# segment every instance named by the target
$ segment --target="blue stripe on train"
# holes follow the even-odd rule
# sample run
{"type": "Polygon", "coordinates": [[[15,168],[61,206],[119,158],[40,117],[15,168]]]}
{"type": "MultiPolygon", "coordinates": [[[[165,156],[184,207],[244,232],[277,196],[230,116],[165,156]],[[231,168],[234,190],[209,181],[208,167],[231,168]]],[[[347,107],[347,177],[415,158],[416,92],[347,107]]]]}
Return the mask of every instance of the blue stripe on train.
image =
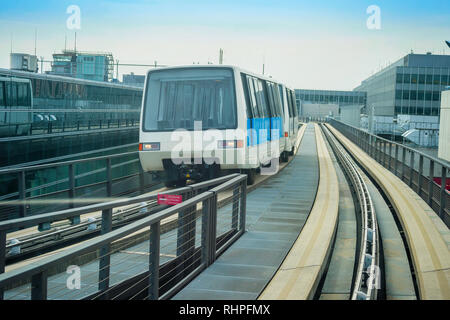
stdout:
{"type": "Polygon", "coordinates": [[[247,146],[253,146],[261,144],[271,140],[275,141],[283,137],[282,126],[282,122],[280,116],[275,118],[257,118],[247,119],[247,133],[248,131],[247,140],[247,146]]]}

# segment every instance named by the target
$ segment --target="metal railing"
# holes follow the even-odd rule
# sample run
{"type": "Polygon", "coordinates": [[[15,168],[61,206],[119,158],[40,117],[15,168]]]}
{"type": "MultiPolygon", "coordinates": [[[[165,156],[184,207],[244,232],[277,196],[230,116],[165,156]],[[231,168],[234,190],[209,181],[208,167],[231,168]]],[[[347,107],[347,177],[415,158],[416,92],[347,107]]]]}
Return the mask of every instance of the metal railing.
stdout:
{"type": "Polygon", "coordinates": [[[126,127],[137,127],[139,124],[139,119],[132,118],[130,119],[114,119],[80,120],[67,121],[61,120],[26,123],[14,124],[0,125],[0,132],[6,132],[8,137],[19,136],[29,136],[46,134],[70,132],[74,132],[90,130],[106,129],[126,127]],[[21,132],[26,132],[26,134],[22,134],[21,132]]]}
{"type": "Polygon", "coordinates": [[[379,163],[398,177],[412,188],[436,213],[449,228],[450,226],[450,194],[446,189],[446,181],[448,176],[449,166],[440,160],[409,147],[400,144],[380,137],[333,119],[329,119],[329,123],[348,138],[379,163]],[[440,179],[440,185],[435,181],[440,179]]]}
{"type": "Polygon", "coordinates": [[[0,272],[4,272],[6,233],[10,228],[35,226],[40,223],[59,220],[94,212],[102,211],[102,235],[28,265],[0,275],[0,297],[8,299],[138,299],[168,299],[200,272],[214,262],[218,256],[245,232],[246,198],[246,175],[234,174],[170,191],[163,193],[182,195],[183,202],[143,218],[111,232],[112,209],[155,199],[158,195],[147,195],[30,217],[0,223],[0,272]],[[75,268],[83,269],[82,277],[79,288],[75,290],[70,287],[66,272],[75,268]],[[80,261],[90,254],[90,262],[80,267],[72,264],[74,260],[80,261]],[[229,203],[218,209],[218,198],[226,194],[229,203]],[[98,263],[91,262],[93,255],[98,263]],[[168,225],[177,225],[171,229],[168,225]]]}
{"type": "Polygon", "coordinates": [[[152,173],[144,172],[141,167],[139,161],[138,151],[124,153],[46,164],[25,167],[11,168],[0,170],[0,180],[3,184],[0,188],[7,191],[0,194],[0,221],[18,217],[23,217],[48,211],[50,206],[53,210],[76,207],[80,203],[84,205],[97,202],[89,197],[96,196],[96,198],[107,198],[140,192],[141,194],[160,182],[159,178],[155,180],[152,173]],[[43,183],[39,183],[35,177],[42,177],[43,183]],[[33,181],[34,186],[27,186],[33,181]],[[49,181],[51,177],[55,177],[53,181],[49,181]]]}

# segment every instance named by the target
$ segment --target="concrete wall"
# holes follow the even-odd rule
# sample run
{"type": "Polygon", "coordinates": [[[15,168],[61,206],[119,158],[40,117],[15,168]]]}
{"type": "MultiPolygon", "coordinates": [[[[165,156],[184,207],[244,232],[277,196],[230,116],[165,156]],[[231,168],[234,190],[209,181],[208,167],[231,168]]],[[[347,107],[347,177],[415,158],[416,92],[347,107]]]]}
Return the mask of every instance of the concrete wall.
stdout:
{"type": "Polygon", "coordinates": [[[360,123],[361,121],[360,117],[361,109],[364,105],[349,105],[347,106],[341,106],[340,109],[340,117],[341,121],[349,125],[357,127],[360,127],[360,123]]]}
{"type": "Polygon", "coordinates": [[[330,115],[333,116],[338,116],[339,114],[339,105],[337,104],[320,104],[306,103],[302,103],[301,108],[301,116],[308,117],[325,117],[330,115]]]}
{"type": "Polygon", "coordinates": [[[446,161],[450,161],[450,90],[442,92],[441,100],[440,119],[439,144],[438,157],[446,161]]]}

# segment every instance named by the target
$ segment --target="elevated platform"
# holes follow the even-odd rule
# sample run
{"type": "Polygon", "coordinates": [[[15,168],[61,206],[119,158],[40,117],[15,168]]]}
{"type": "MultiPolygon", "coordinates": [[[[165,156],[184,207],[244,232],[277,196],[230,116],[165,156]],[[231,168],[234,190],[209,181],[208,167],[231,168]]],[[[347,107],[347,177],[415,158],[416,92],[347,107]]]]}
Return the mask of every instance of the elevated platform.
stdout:
{"type": "Polygon", "coordinates": [[[221,299],[241,299],[256,300],[277,271],[279,267],[303,228],[314,202],[319,181],[318,163],[314,125],[308,125],[301,141],[299,152],[287,167],[275,177],[270,179],[270,184],[264,184],[249,194],[247,198],[247,232],[238,240],[212,265],[202,273],[175,296],[175,300],[192,299],[198,300],[221,299]]]}

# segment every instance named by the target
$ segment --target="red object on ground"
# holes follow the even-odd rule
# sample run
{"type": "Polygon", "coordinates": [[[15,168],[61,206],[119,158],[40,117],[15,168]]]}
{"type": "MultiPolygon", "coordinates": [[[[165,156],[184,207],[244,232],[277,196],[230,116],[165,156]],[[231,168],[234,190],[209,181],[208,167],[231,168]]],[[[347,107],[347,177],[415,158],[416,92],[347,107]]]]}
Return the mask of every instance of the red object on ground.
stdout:
{"type": "Polygon", "coordinates": [[[158,194],[157,199],[158,204],[173,205],[174,205],[178,204],[182,202],[182,196],[180,195],[174,195],[158,194]]]}
{"type": "MultiPolygon", "coordinates": [[[[441,186],[441,182],[442,178],[438,177],[434,177],[436,178],[433,178],[434,182],[440,186],[441,186]]],[[[446,190],[449,191],[450,191],[450,178],[446,178],[446,190]]]]}

